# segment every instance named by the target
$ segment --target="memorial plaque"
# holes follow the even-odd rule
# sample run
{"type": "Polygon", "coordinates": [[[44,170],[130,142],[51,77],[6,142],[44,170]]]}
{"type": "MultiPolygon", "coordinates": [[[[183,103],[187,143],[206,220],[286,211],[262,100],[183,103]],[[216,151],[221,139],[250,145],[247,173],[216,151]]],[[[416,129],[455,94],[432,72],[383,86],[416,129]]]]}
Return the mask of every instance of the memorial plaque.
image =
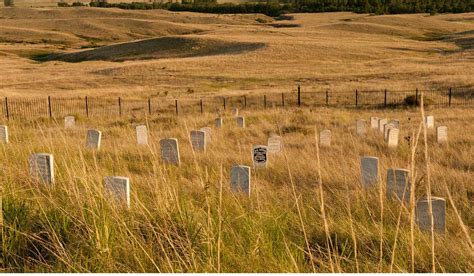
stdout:
{"type": "Polygon", "coordinates": [[[241,116],[237,117],[236,118],[237,126],[241,128],[245,128],[245,118],[241,116]]]}
{"type": "Polygon", "coordinates": [[[426,124],[426,128],[434,128],[434,116],[426,116],[425,122],[426,124]]]}
{"type": "Polygon", "coordinates": [[[267,146],[262,145],[258,145],[253,147],[252,154],[253,163],[255,168],[266,167],[268,162],[268,150],[267,146]]]}
{"type": "Polygon", "coordinates": [[[86,145],[88,148],[97,149],[97,151],[100,147],[101,143],[101,138],[102,132],[98,130],[94,129],[90,129],[92,130],[88,130],[87,134],[86,145]]]}
{"type": "Polygon", "coordinates": [[[178,140],[175,138],[167,138],[169,139],[164,139],[160,140],[161,153],[162,159],[164,163],[173,164],[179,166],[180,164],[180,157],[178,144],[178,140]]]}
{"type": "Polygon", "coordinates": [[[366,187],[369,187],[375,185],[379,182],[379,159],[376,157],[367,156],[363,156],[360,161],[361,171],[362,184],[366,187]]]}
{"type": "Polygon", "coordinates": [[[112,198],[117,203],[125,205],[129,208],[130,206],[130,187],[129,178],[125,177],[117,176],[111,176],[104,179],[105,184],[104,187],[105,195],[112,198]]]}
{"type": "Polygon", "coordinates": [[[432,213],[433,216],[430,215],[429,205],[429,201],[427,198],[417,201],[416,206],[416,220],[420,230],[425,231],[431,231],[431,227],[432,223],[431,218],[433,218],[434,231],[440,233],[444,233],[446,226],[446,203],[445,199],[437,197],[431,197],[432,213]]]}
{"type": "Polygon", "coordinates": [[[231,189],[235,192],[243,192],[250,196],[251,186],[251,174],[250,167],[242,165],[236,165],[232,167],[231,172],[231,189]]]}
{"type": "Polygon", "coordinates": [[[215,127],[217,128],[221,128],[223,125],[223,119],[221,118],[216,118],[215,121],[215,127]]]}
{"type": "Polygon", "coordinates": [[[37,154],[31,154],[29,157],[29,165],[30,175],[33,180],[48,184],[54,184],[54,160],[53,155],[45,153],[39,153],[37,154]]]}
{"type": "Polygon", "coordinates": [[[331,145],[331,131],[329,130],[324,130],[320,132],[320,136],[319,143],[320,147],[330,147],[331,145]]]}
{"type": "Polygon", "coordinates": [[[280,136],[274,135],[270,137],[269,136],[267,144],[268,148],[268,152],[272,154],[279,153],[282,149],[282,139],[280,136]]]}
{"type": "Polygon", "coordinates": [[[73,116],[67,116],[64,118],[65,128],[73,128],[75,125],[75,117],[73,116]]]}
{"type": "Polygon", "coordinates": [[[148,143],[148,133],[146,125],[140,125],[136,127],[136,130],[137,144],[142,145],[147,145],[148,143]]]}
{"type": "Polygon", "coordinates": [[[446,126],[441,126],[437,128],[437,142],[440,144],[447,143],[448,141],[448,131],[446,126]]]}
{"type": "Polygon", "coordinates": [[[192,146],[194,151],[205,151],[206,149],[206,132],[205,132],[201,130],[192,130],[190,136],[191,136],[191,140],[192,146]]]}
{"type": "Polygon", "coordinates": [[[378,124],[378,128],[381,133],[383,133],[384,129],[384,125],[387,124],[387,119],[379,119],[378,124]]]}
{"type": "Polygon", "coordinates": [[[387,170],[387,184],[386,182],[387,196],[390,198],[396,198],[405,202],[409,202],[410,196],[410,189],[409,170],[401,169],[391,168],[387,170]]]}
{"type": "Polygon", "coordinates": [[[356,133],[359,135],[364,135],[366,132],[365,125],[366,121],[364,120],[357,120],[356,123],[356,133]]]}
{"type": "Polygon", "coordinates": [[[3,143],[7,144],[9,142],[8,127],[4,125],[0,125],[0,143],[3,143]]]}
{"type": "Polygon", "coordinates": [[[395,128],[390,128],[388,132],[388,147],[393,148],[398,146],[399,134],[399,129],[395,128]]]}
{"type": "Polygon", "coordinates": [[[378,129],[379,118],[377,117],[371,117],[370,119],[371,129],[378,129]]]}

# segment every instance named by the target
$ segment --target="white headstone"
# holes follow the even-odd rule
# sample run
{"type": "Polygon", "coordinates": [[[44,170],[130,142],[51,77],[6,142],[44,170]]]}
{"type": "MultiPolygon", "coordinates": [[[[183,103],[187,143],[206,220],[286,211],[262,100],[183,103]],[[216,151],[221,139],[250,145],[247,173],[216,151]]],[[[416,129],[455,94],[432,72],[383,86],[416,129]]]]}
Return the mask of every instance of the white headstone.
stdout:
{"type": "Polygon", "coordinates": [[[383,133],[384,129],[384,125],[387,124],[387,119],[383,118],[385,119],[379,119],[378,124],[378,126],[379,132],[383,133]]]}
{"type": "Polygon", "coordinates": [[[241,116],[237,117],[236,118],[237,126],[241,128],[245,128],[245,118],[241,116]]]}
{"type": "Polygon", "coordinates": [[[282,139],[280,136],[274,135],[270,137],[269,136],[267,144],[268,148],[268,152],[272,154],[281,152],[282,146],[282,139]]]}
{"type": "Polygon", "coordinates": [[[95,149],[99,149],[101,144],[101,138],[102,132],[98,130],[94,129],[90,129],[87,133],[86,146],[89,148],[95,149]]]}
{"type": "Polygon", "coordinates": [[[362,156],[360,162],[361,172],[362,184],[366,187],[372,186],[377,184],[379,180],[379,159],[376,157],[366,156],[362,156]]]}
{"type": "Polygon", "coordinates": [[[388,123],[384,125],[384,140],[387,141],[388,141],[388,133],[390,129],[397,128],[394,124],[390,123],[388,123]]]}
{"type": "Polygon", "coordinates": [[[386,182],[387,196],[390,198],[397,198],[406,202],[409,202],[410,196],[410,189],[409,170],[401,169],[391,168],[387,170],[387,184],[386,182]]]}
{"type": "Polygon", "coordinates": [[[209,127],[204,127],[200,129],[200,130],[205,132],[206,136],[206,144],[209,144],[211,141],[211,137],[212,129],[209,127]]]}
{"type": "Polygon", "coordinates": [[[421,230],[426,231],[431,231],[431,218],[433,218],[434,232],[445,233],[446,217],[446,203],[445,199],[437,197],[431,197],[432,213],[433,216],[430,215],[429,204],[429,200],[427,199],[418,200],[416,204],[416,220],[418,225],[421,230]]]}
{"type": "Polygon", "coordinates": [[[398,120],[392,120],[388,121],[388,124],[390,124],[399,129],[400,129],[400,121],[398,120]]]}
{"type": "Polygon", "coordinates": [[[64,118],[65,128],[73,128],[75,125],[75,117],[73,116],[67,116],[64,118]]]}
{"type": "Polygon", "coordinates": [[[321,147],[330,147],[331,145],[331,131],[329,130],[324,130],[320,132],[319,143],[321,147]]]}
{"type": "Polygon", "coordinates": [[[358,135],[362,135],[366,133],[365,125],[366,121],[364,120],[357,120],[356,123],[356,132],[358,135]]]}
{"type": "Polygon", "coordinates": [[[399,134],[399,129],[395,128],[390,128],[388,132],[388,147],[396,147],[398,146],[399,134]]]}
{"type": "Polygon", "coordinates": [[[136,130],[137,144],[142,145],[147,145],[148,143],[148,133],[146,125],[140,125],[136,127],[136,130]]]}
{"type": "Polygon", "coordinates": [[[377,117],[371,117],[370,119],[371,129],[378,129],[378,124],[379,118],[377,117]]]}
{"type": "Polygon", "coordinates": [[[447,143],[448,141],[448,131],[447,126],[439,126],[437,129],[437,142],[440,144],[447,143]]]}
{"type": "Polygon", "coordinates": [[[161,154],[163,162],[166,163],[173,164],[179,166],[180,164],[180,157],[178,144],[178,140],[175,138],[170,138],[166,139],[160,139],[161,154]]]}
{"type": "Polygon", "coordinates": [[[223,119],[221,118],[216,118],[215,121],[215,127],[217,128],[221,128],[223,124],[223,119]]]}
{"type": "Polygon", "coordinates": [[[234,107],[233,106],[232,112],[232,116],[234,116],[235,117],[239,115],[239,111],[238,108],[234,107]]]}
{"type": "Polygon", "coordinates": [[[255,168],[266,167],[268,162],[268,150],[267,146],[261,145],[256,145],[258,146],[254,146],[252,150],[252,157],[253,163],[255,168]]]}
{"type": "Polygon", "coordinates": [[[231,189],[236,192],[243,192],[250,196],[251,186],[251,174],[250,167],[242,165],[236,165],[231,168],[231,189]]]}
{"type": "Polygon", "coordinates": [[[205,151],[206,149],[206,132],[205,132],[201,130],[193,130],[190,135],[192,146],[194,151],[205,151]]]}
{"type": "Polygon", "coordinates": [[[8,129],[9,128],[5,125],[0,125],[0,143],[5,143],[5,144],[9,142],[8,129]]]}
{"type": "Polygon", "coordinates": [[[429,128],[434,128],[434,116],[426,116],[425,123],[426,123],[426,127],[429,128]]]}
{"type": "Polygon", "coordinates": [[[38,153],[36,154],[31,154],[29,157],[29,165],[30,175],[33,180],[48,184],[54,184],[54,160],[53,155],[45,153],[38,153]]]}
{"type": "Polygon", "coordinates": [[[111,176],[104,179],[105,184],[104,187],[105,195],[113,198],[117,202],[125,205],[130,208],[130,187],[129,178],[125,177],[117,176],[111,176]]]}

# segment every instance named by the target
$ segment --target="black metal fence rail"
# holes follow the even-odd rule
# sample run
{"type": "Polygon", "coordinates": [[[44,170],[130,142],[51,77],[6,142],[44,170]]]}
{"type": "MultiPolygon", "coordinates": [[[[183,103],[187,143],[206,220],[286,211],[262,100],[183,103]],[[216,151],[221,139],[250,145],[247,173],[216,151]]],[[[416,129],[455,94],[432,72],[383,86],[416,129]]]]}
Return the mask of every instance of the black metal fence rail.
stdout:
{"type": "Polygon", "coordinates": [[[186,98],[172,99],[165,97],[133,98],[77,97],[8,98],[0,98],[0,118],[11,119],[23,119],[47,117],[56,118],[72,115],[88,117],[113,116],[135,116],[159,114],[177,115],[210,112],[221,112],[225,110],[230,110],[234,107],[241,109],[257,109],[295,107],[388,107],[408,105],[419,105],[423,93],[424,101],[427,105],[442,106],[451,106],[472,105],[474,101],[474,89],[458,88],[453,88],[441,90],[388,90],[368,91],[364,90],[346,91],[303,91],[299,86],[295,91],[291,92],[232,96],[226,97],[186,98]]]}

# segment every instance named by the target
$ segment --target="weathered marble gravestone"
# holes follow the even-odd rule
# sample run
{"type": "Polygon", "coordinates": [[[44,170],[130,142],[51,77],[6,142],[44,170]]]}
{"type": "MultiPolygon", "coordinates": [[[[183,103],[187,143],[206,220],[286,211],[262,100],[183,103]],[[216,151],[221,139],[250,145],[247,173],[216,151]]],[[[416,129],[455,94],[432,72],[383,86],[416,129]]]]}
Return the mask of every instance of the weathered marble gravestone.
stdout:
{"type": "Polygon", "coordinates": [[[236,192],[243,192],[250,196],[251,186],[251,172],[250,167],[242,165],[236,165],[231,168],[231,189],[236,192]]]}
{"type": "Polygon", "coordinates": [[[434,116],[426,116],[425,120],[426,128],[434,128],[434,116]]]}
{"type": "Polygon", "coordinates": [[[200,128],[200,130],[205,132],[206,136],[206,144],[209,144],[211,142],[211,138],[212,130],[210,127],[202,127],[204,128],[200,128]]]}
{"type": "Polygon", "coordinates": [[[331,145],[331,131],[329,130],[324,130],[320,132],[319,143],[320,146],[323,147],[330,147],[331,145]]]}
{"type": "Polygon", "coordinates": [[[393,148],[398,146],[399,136],[399,129],[395,128],[390,128],[388,132],[388,146],[389,148],[393,148]]]}
{"type": "Polygon", "coordinates": [[[75,127],[75,117],[73,116],[66,116],[64,119],[65,128],[71,128],[75,127]]]}
{"type": "Polygon", "coordinates": [[[0,143],[4,143],[7,144],[9,142],[8,127],[5,125],[0,125],[0,143]]]}
{"type": "Polygon", "coordinates": [[[215,127],[218,128],[222,128],[223,124],[223,118],[216,118],[215,121],[215,127]]]}
{"type": "Polygon", "coordinates": [[[237,126],[241,128],[245,128],[245,118],[241,116],[237,116],[239,117],[236,117],[237,126]]]}
{"type": "Polygon", "coordinates": [[[105,184],[104,187],[105,195],[112,198],[116,202],[120,204],[125,205],[128,209],[130,206],[130,183],[128,177],[115,176],[111,176],[104,179],[105,184]]]}
{"type": "Polygon", "coordinates": [[[384,129],[384,125],[387,124],[387,119],[385,118],[383,119],[379,119],[378,124],[378,126],[379,132],[383,133],[384,129]]]}
{"type": "Polygon", "coordinates": [[[29,157],[29,169],[31,178],[35,181],[48,184],[54,184],[54,160],[53,155],[45,153],[38,153],[36,154],[31,154],[29,157]]]}
{"type": "Polygon", "coordinates": [[[390,129],[398,128],[394,125],[396,124],[388,123],[384,125],[384,140],[387,141],[388,141],[388,134],[390,129]]]}
{"type": "Polygon", "coordinates": [[[101,143],[101,138],[102,132],[98,130],[94,129],[90,129],[87,133],[86,143],[86,147],[99,150],[101,143]]]}
{"type": "Polygon", "coordinates": [[[191,131],[190,135],[192,146],[194,151],[205,151],[206,149],[206,132],[205,132],[201,130],[195,130],[191,131]]]}
{"type": "Polygon", "coordinates": [[[179,151],[178,140],[175,138],[169,138],[160,140],[161,154],[162,159],[164,163],[173,164],[179,166],[180,164],[180,156],[179,151]]]}
{"type": "Polygon", "coordinates": [[[447,126],[439,126],[437,129],[437,141],[439,144],[443,144],[448,142],[448,131],[447,126]]]}
{"type": "Polygon", "coordinates": [[[390,124],[399,129],[400,129],[400,121],[398,120],[392,120],[388,121],[388,124],[390,124]]]}
{"type": "Polygon", "coordinates": [[[367,156],[363,156],[360,160],[361,175],[362,183],[364,187],[369,187],[375,185],[379,182],[379,159],[376,157],[367,156]]]}
{"type": "Polygon", "coordinates": [[[148,131],[146,125],[140,125],[136,127],[136,132],[137,144],[140,145],[147,145],[148,143],[148,131]]]}
{"type": "Polygon", "coordinates": [[[239,111],[238,108],[234,107],[233,106],[232,112],[232,116],[234,116],[235,117],[239,115],[239,111]]]}
{"type": "Polygon", "coordinates": [[[281,136],[275,135],[273,135],[268,138],[267,146],[268,148],[268,152],[272,154],[279,153],[282,149],[282,140],[281,136]]]}
{"type": "Polygon", "coordinates": [[[367,122],[364,120],[357,120],[356,123],[356,133],[359,135],[364,135],[366,132],[365,123],[367,122]]]}
{"type": "Polygon", "coordinates": [[[268,163],[268,150],[267,146],[261,145],[256,145],[258,146],[254,146],[252,150],[252,157],[253,163],[255,168],[259,168],[266,167],[268,163]]]}
{"type": "Polygon", "coordinates": [[[379,118],[377,117],[371,117],[370,120],[371,129],[378,129],[379,118]]]}
{"type": "Polygon", "coordinates": [[[445,199],[438,197],[431,197],[432,213],[433,216],[430,215],[429,205],[429,201],[427,198],[423,199],[417,201],[416,206],[416,220],[420,230],[425,231],[431,231],[431,218],[433,218],[433,226],[435,232],[441,233],[445,233],[446,223],[446,203],[445,199]]]}
{"type": "Polygon", "coordinates": [[[387,171],[387,180],[386,185],[387,197],[392,198],[396,198],[405,202],[409,202],[410,196],[410,187],[409,170],[394,168],[389,168],[387,171]]]}

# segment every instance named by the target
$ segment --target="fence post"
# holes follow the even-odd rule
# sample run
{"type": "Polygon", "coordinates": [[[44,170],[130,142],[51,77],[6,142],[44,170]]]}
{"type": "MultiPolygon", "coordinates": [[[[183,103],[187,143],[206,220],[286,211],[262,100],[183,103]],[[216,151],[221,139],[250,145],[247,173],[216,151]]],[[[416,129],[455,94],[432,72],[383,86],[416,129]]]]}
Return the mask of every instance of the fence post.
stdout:
{"type": "Polygon", "coordinates": [[[202,114],[203,112],[203,101],[201,97],[200,102],[200,110],[202,114]]]}
{"type": "Polygon", "coordinates": [[[85,104],[86,112],[86,116],[89,117],[89,109],[88,100],[88,96],[86,96],[85,99],[85,104]]]}
{"type": "Polygon", "coordinates": [[[121,99],[121,97],[118,98],[119,112],[119,116],[123,115],[122,114],[121,99]]]}
{"type": "Polygon", "coordinates": [[[243,96],[244,98],[244,109],[248,108],[247,107],[247,99],[245,95],[243,96]]]}
{"type": "Polygon", "coordinates": [[[51,119],[52,115],[51,100],[51,99],[50,95],[49,97],[48,95],[48,108],[49,116],[51,119]]]}
{"type": "Polygon", "coordinates": [[[448,102],[449,108],[451,106],[452,92],[452,88],[449,88],[449,98],[448,102]]]}
{"type": "Polygon", "coordinates": [[[298,88],[297,92],[298,90],[297,95],[298,93],[297,97],[298,107],[302,106],[301,105],[301,95],[300,84],[298,84],[298,88]]]}
{"type": "Polygon", "coordinates": [[[9,98],[5,97],[5,107],[7,120],[9,120],[9,110],[8,103],[8,99],[9,98]]]}
{"type": "Polygon", "coordinates": [[[355,93],[355,104],[357,108],[358,105],[358,91],[356,88],[355,93]]]}
{"type": "Polygon", "coordinates": [[[326,90],[326,106],[330,105],[329,104],[329,92],[330,91],[326,90]]]}
{"type": "Polygon", "coordinates": [[[177,98],[175,101],[175,111],[176,115],[179,115],[178,102],[177,98]]]}
{"type": "Polygon", "coordinates": [[[384,92],[384,106],[387,106],[387,89],[385,89],[384,92]]]}
{"type": "Polygon", "coordinates": [[[152,99],[148,98],[148,109],[150,116],[152,112],[151,109],[151,100],[152,99]]]}
{"type": "Polygon", "coordinates": [[[266,95],[264,95],[264,108],[266,109],[267,106],[266,101],[266,95]]]}
{"type": "Polygon", "coordinates": [[[223,101],[223,107],[225,111],[226,109],[226,99],[224,96],[223,101]]]}
{"type": "Polygon", "coordinates": [[[415,101],[415,106],[418,106],[418,88],[416,88],[415,101]]]}
{"type": "Polygon", "coordinates": [[[281,96],[282,100],[282,107],[286,106],[285,105],[284,93],[283,92],[281,96]]]}

